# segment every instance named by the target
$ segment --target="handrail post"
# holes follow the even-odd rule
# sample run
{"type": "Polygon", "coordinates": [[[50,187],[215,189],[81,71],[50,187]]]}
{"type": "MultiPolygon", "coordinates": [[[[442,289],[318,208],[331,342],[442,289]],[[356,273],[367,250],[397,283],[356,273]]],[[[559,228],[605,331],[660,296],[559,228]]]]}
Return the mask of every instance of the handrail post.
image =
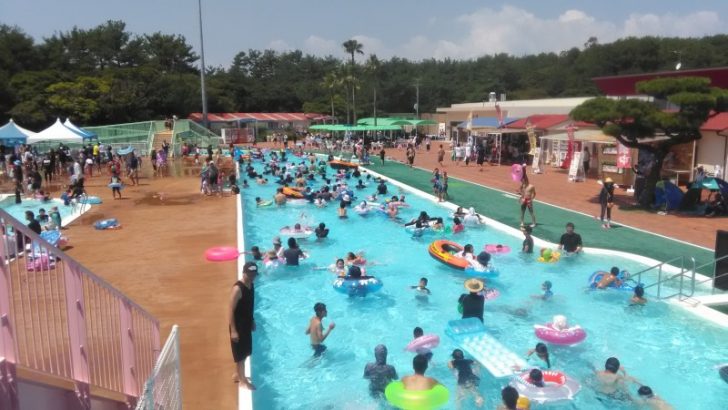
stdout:
{"type": "Polygon", "coordinates": [[[136,406],[136,397],[139,393],[136,377],[135,376],[136,372],[135,365],[136,361],[134,347],[134,341],[135,335],[133,331],[132,312],[132,306],[126,301],[119,301],[119,310],[120,332],[121,368],[123,384],[122,386],[127,402],[127,406],[131,409],[136,406]]]}
{"type": "Polygon", "coordinates": [[[657,297],[659,300],[661,295],[662,275],[662,265],[660,265],[658,269],[658,273],[657,292],[657,297]]]}
{"type": "Polygon", "coordinates": [[[0,256],[0,374],[0,408],[11,410],[19,410],[20,407],[17,382],[16,366],[17,360],[16,353],[15,338],[12,319],[12,314],[10,310],[11,292],[12,287],[11,282],[10,270],[6,264],[7,244],[6,236],[2,234],[2,248],[0,256]]]}
{"type": "Polygon", "coordinates": [[[66,293],[67,327],[70,345],[71,365],[71,374],[75,384],[78,408],[84,410],[91,410],[91,401],[89,384],[88,345],[86,323],[86,308],[83,287],[82,272],[75,265],[63,262],[66,293]]]}

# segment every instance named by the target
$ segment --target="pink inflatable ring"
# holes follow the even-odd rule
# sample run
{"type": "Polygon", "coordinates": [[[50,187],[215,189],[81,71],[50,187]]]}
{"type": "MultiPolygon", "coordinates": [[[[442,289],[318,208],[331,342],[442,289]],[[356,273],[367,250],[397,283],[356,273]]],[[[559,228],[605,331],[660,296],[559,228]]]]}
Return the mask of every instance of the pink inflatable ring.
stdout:
{"type": "Polygon", "coordinates": [[[586,332],[580,327],[576,326],[563,330],[557,330],[551,322],[545,325],[535,325],[535,335],[540,339],[549,343],[560,345],[566,345],[568,346],[578,344],[585,340],[586,336],[586,332]]]}
{"type": "Polygon", "coordinates": [[[484,248],[486,252],[493,254],[506,254],[510,253],[511,249],[510,247],[506,245],[494,244],[487,244],[484,248]]]}
{"type": "Polygon", "coordinates": [[[237,259],[240,253],[236,247],[222,246],[218,247],[214,247],[210,248],[205,252],[205,256],[208,261],[228,261],[237,259]]]}
{"type": "Polygon", "coordinates": [[[410,352],[416,352],[420,349],[431,349],[436,347],[439,345],[440,339],[438,335],[432,334],[428,334],[417,338],[410,342],[405,349],[410,352]]]}

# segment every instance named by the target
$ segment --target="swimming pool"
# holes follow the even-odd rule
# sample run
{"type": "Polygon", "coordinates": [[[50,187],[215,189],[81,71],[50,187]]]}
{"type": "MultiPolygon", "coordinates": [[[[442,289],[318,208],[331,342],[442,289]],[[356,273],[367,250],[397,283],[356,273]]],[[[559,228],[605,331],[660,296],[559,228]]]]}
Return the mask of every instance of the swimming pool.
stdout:
{"type": "MultiPolygon", "coordinates": [[[[45,209],[46,213],[50,213],[51,207],[57,206],[61,216],[62,225],[65,226],[82,214],[79,207],[75,212],[72,206],[65,206],[61,200],[57,199],[53,199],[49,202],[45,202],[35,199],[24,199],[21,204],[16,204],[13,194],[0,200],[0,207],[22,223],[27,223],[25,219],[25,211],[31,210],[37,218],[39,208],[45,209]]],[[[90,205],[85,205],[84,212],[90,209],[90,205]]]]}
{"type": "MultiPolygon", "coordinates": [[[[373,348],[382,342],[390,349],[388,362],[396,367],[400,377],[411,373],[411,354],[404,351],[416,325],[441,336],[441,344],[436,350],[428,374],[444,383],[451,391],[451,400],[446,408],[455,408],[456,379],[445,364],[456,345],[443,334],[448,320],[460,318],[456,310],[457,298],[463,291],[464,275],[437,262],[427,254],[427,245],[439,236],[430,235],[416,240],[400,226],[380,215],[359,216],[349,209],[349,218],[340,221],[336,214],[337,203],[322,209],[313,207],[255,208],[254,197],[270,198],[278,185],[258,186],[254,184],[241,195],[245,216],[245,244],[268,249],[281,226],[294,224],[305,211],[309,223],[324,222],[332,231],[325,241],[303,240],[300,246],[312,256],[299,267],[264,270],[256,284],[256,321],[259,329],[254,333],[253,378],[259,390],[253,394],[255,409],[379,408],[380,404],[369,397],[368,382],[362,378],[364,366],[373,360],[373,348]],[[312,267],[328,265],[349,251],[364,251],[368,260],[383,264],[367,271],[385,282],[382,291],[363,298],[350,298],[333,290],[333,274],[312,267]],[[325,343],[329,349],[321,361],[311,362],[311,349],[304,331],[313,311],[313,304],[320,301],[326,303],[329,315],[324,324],[334,321],[337,325],[325,343]],[[418,299],[408,287],[426,275],[433,294],[426,300],[418,299]]],[[[600,401],[590,386],[593,366],[602,370],[606,357],[617,356],[627,371],[679,409],[723,407],[726,386],[712,366],[726,361],[725,347],[728,342],[728,330],[702,320],[671,304],[651,301],[646,307],[628,307],[626,301],[630,294],[616,291],[586,292],[584,288],[590,273],[616,265],[634,272],[646,267],[640,263],[605,255],[582,255],[546,265],[514,252],[494,259],[502,275],[488,283],[502,292],[500,298],[486,303],[485,323],[490,333],[515,352],[524,353],[538,342],[533,332],[533,324],[549,322],[554,314],[563,314],[587,330],[587,341],[571,348],[549,346],[561,369],[584,385],[573,404],[578,408],[632,408],[630,404],[600,401]],[[555,298],[548,303],[532,299],[545,279],[554,283],[555,298]]],[[[446,237],[460,243],[473,243],[478,251],[485,243],[502,243],[518,250],[521,240],[489,227],[446,237]]],[[[482,369],[480,390],[486,401],[484,408],[493,408],[500,400],[500,389],[508,383],[508,379],[494,379],[482,369]]],[[[410,209],[403,209],[402,218],[410,219],[423,209],[433,216],[447,216],[451,211],[413,195],[407,195],[410,209]]],[[[470,400],[462,408],[476,408],[470,400]]],[[[373,187],[360,192],[372,193],[373,187]]]]}

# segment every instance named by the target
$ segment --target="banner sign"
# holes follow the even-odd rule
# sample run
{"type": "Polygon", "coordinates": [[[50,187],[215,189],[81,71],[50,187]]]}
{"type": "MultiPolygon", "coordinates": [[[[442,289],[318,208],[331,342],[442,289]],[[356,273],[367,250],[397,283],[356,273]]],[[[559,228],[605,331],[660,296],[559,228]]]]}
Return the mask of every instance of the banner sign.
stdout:
{"type": "Polygon", "coordinates": [[[631,156],[629,147],[625,146],[618,142],[617,145],[617,168],[624,169],[631,168],[631,156]]]}

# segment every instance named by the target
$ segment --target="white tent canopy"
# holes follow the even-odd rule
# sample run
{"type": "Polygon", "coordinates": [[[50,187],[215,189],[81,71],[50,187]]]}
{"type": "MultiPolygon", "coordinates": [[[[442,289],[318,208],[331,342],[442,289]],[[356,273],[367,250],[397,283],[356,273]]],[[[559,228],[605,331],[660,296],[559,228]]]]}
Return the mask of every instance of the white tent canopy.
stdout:
{"type": "Polygon", "coordinates": [[[83,143],[83,136],[70,129],[61,123],[60,119],[57,118],[56,122],[51,126],[40,132],[35,135],[29,137],[27,142],[30,144],[41,142],[74,142],[83,143]]]}
{"type": "Polygon", "coordinates": [[[94,137],[97,135],[93,133],[83,129],[77,126],[70,121],[70,118],[67,118],[63,125],[75,132],[82,135],[82,136],[87,138],[94,137]]]}

